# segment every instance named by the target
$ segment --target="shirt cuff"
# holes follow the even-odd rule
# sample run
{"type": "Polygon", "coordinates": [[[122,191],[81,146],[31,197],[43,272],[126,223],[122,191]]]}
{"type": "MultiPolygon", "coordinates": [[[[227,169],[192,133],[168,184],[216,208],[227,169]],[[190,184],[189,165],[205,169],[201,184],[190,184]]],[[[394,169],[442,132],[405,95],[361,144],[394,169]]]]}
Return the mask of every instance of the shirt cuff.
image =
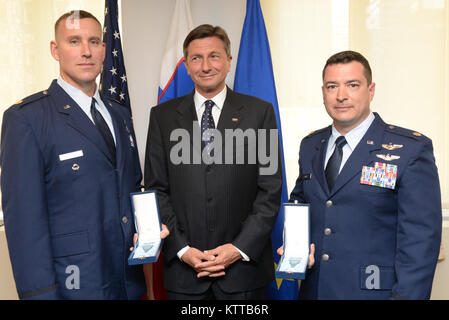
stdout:
{"type": "Polygon", "coordinates": [[[241,254],[242,258],[242,260],[246,262],[250,261],[250,258],[243,252],[238,248],[234,246],[237,251],[241,254]]]}
{"type": "Polygon", "coordinates": [[[177,255],[180,260],[182,261],[182,256],[189,248],[190,250],[190,246],[185,246],[185,247],[178,251],[177,255]]]}

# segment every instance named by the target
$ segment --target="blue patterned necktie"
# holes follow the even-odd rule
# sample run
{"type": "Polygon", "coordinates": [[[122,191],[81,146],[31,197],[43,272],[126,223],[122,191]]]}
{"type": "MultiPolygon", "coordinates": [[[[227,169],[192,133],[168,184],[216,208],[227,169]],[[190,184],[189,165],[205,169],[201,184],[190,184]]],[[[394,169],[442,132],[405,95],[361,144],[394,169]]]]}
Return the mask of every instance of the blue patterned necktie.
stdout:
{"type": "Polygon", "coordinates": [[[344,136],[341,136],[336,139],[335,145],[335,149],[332,155],[328,161],[325,172],[326,177],[329,188],[331,191],[338,177],[341,164],[343,155],[343,151],[342,149],[347,142],[344,136]]]}
{"type": "Polygon", "coordinates": [[[94,121],[96,127],[97,127],[101,134],[111,154],[113,161],[114,167],[116,163],[116,149],[113,137],[109,127],[101,114],[97,109],[95,105],[97,99],[93,98],[92,97],[91,110],[91,114],[94,121]]]}
{"type": "Polygon", "coordinates": [[[215,125],[214,120],[212,114],[212,109],[215,103],[211,100],[207,100],[206,102],[205,100],[205,109],[202,116],[201,123],[201,128],[202,140],[204,143],[204,145],[208,155],[211,155],[210,152],[212,148],[212,142],[214,138],[210,131],[209,132],[206,130],[211,129],[215,129],[215,125]]]}

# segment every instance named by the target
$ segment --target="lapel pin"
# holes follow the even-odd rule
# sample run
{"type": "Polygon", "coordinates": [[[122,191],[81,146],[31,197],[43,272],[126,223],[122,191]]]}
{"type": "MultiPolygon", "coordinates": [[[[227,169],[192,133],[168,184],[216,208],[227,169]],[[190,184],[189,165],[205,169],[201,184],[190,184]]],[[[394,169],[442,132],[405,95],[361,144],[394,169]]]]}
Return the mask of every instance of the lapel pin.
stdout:
{"type": "Polygon", "coordinates": [[[374,141],[372,140],[367,140],[367,144],[370,145],[374,145],[374,141]]]}
{"type": "Polygon", "coordinates": [[[390,161],[399,159],[401,157],[399,156],[394,155],[386,154],[388,155],[380,154],[376,154],[376,158],[377,157],[386,161],[390,161]]]}
{"type": "Polygon", "coordinates": [[[71,106],[69,105],[65,105],[63,108],[66,110],[71,108],[71,106]]]}
{"type": "Polygon", "coordinates": [[[402,148],[403,146],[404,145],[394,144],[391,142],[388,144],[382,144],[382,146],[383,148],[388,150],[390,151],[402,148]]]}

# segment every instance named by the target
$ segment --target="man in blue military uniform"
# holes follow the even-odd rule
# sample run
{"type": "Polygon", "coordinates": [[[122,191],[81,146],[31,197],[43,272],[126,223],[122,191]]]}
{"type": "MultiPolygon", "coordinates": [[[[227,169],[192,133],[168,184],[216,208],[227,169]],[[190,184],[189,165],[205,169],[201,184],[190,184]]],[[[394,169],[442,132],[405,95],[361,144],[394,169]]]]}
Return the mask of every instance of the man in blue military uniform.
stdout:
{"type": "Polygon", "coordinates": [[[315,247],[315,264],[307,273],[306,280],[301,283],[300,299],[429,299],[440,246],[442,217],[439,181],[431,140],[419,133],[385,123],[377,113],[371,112],[370,106],[375,90],[369,63],[361,54],[351,51],[345,51],[331,56],[324,67],[322,92],[326,111],[333,120],[333,125],[310,134],[301,141],[299,163],[300,172],[290,199],[311,204],[311,240],[315,247]]]}
{"type": "MultiPolygon", "coordinates": [[[[139,299],[146,290],[142,267],[129,267],[127,261],[135,230],[129,195],[139,189],[141,174],[132,121],[128,110],[114,101],[108,100],[99,95],[95,80],[100,72],[105,55],[105,44],[101,41],[102,33],[101,25],[93,15],[84,11],[72,11],[60,17],[55,25],[55,40],[51,42],[51,54],[60,64],[60,78],[53,81],[49,89],[26,98],[7,110],[4,115],[1,139],[1,183],[5,228],[13,271],[19,298],[28,299],[139,299]]],[[[168,235],[166,231],[160,236],[168,235]]]]}

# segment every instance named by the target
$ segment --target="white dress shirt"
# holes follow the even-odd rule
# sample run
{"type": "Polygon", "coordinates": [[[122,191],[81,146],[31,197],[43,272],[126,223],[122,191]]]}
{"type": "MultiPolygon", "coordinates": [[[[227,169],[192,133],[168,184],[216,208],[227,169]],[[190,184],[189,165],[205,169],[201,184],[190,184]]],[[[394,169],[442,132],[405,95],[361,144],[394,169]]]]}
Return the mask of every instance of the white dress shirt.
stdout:
{"type": "MultiPolygon", "coordinates": [[[[214,119],[215,127],[216,128],[218,127],[218,123],[221,113],[226,98],[227,88],[226,85],[223,90],[214,97],[212,99],[208,99],[203,96],[197,91],[195,89],[194,100],[195,108],[197,115],[198,122],[201,129],[201,122],[202,116],[205,110],[205,103],[207,100],[211,100],[214,102],[214,106],[212,108],[212,115],[214,119]]],[[[182,256],[191,246],[187,246],[178,251],[177,255],[180,260],[182,256]]],[[[238,248],[234,246],[241,255],[242,255],[243,261],[250,261],[250,258],[238,248]]]]}
{"type": "MultiPolygon", "coordinates": [[[[352,153],[371,125],[375,118],[374,113],[370,112],[369,116],[361,123],[355,128],[350,131],[344,136],[347,142],[342,149],[343,153],[341,165],[339,171],[340,172],[344,166],[344,165],[352,153]]],[[[337,138],[341,135],[336,129],[332,124],[332,133],[329,139],[327,149],[324,168],[326,168],[329,159],[333,153],[335,148],[335,142],[337,138]]]]}
{"type": "Polygon", "coordinates": [[[226,98],[227,89],[226,85],[223,90],[211,99],[206,98],[196,91],[195,90],[194,99],[195,108],[200,128],[201,126],[201,122],[202,116],[205,110],[205,102],[208,100],[212,100],[214,102],[214,106],[212,108],[212,114],[215,124],[215,128],[217,128],[222,109],[226,98]]]}
{"type": "MultiPolygon", "coordinates": [[[[58,85],[73,99],[95,125],[92,117],[90,108],[91,108],[92,97],[87,96],[84,92],[68,83],[60,77],[59,77],[57,81],[58,85]]],[[[116,143],[116,139],[112,120],[111,115],[102,101],[99,94],[98,87],[97,87],[93,96],[96,100],[96,107],[103,117],[107,124],[112,134],[115,143],[116,143]]]]}

